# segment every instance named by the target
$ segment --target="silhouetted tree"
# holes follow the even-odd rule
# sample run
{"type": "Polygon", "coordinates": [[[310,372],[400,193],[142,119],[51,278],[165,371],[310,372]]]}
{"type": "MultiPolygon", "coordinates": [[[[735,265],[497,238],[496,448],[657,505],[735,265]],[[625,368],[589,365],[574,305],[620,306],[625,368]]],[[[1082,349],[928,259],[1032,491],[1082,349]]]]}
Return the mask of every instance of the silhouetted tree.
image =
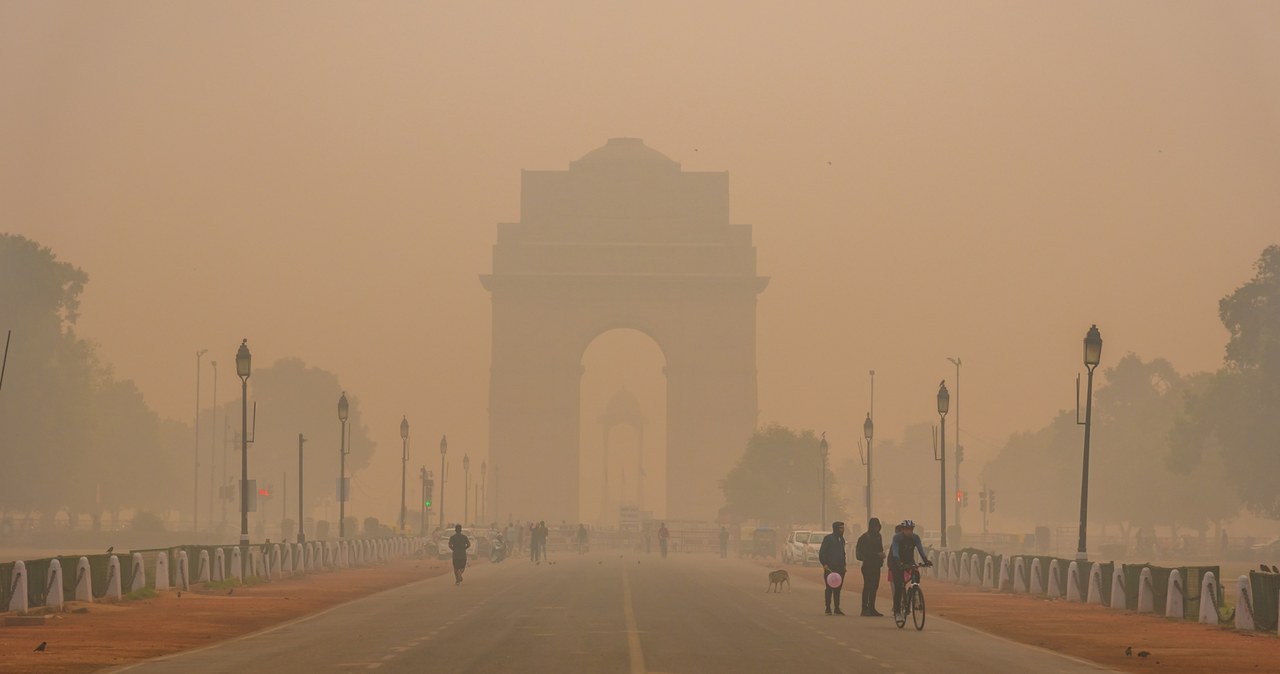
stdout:
{"type": "MultiPolygon", "coordinates": [[[[810,430],[799,432],[774,424],[757,431],[748,442],[743,457],[720,484],[725,494],[728,512],[741,519],[758,519],[774,524],[817,523],[821,514],[822,462],[819,450],[819,438],[810,430]]],[[[827,520],[844,518],[844,501],[839,498],[835,475],[827,466],[827,520]]]]}

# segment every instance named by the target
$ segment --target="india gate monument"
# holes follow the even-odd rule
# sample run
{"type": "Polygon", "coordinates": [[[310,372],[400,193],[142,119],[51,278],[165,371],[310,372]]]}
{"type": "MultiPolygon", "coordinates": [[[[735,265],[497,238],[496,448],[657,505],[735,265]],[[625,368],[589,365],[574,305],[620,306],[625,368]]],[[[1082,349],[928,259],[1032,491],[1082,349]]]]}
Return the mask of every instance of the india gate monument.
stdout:
{"type": "Polygon", "coordinates": [[[579,521],[580,394],[584,352],[598,335],[620,327],[639,331],[654,340],[665,358],[666,400],[667,518],[712,520],[724,500],[718,484],[740,456],[757,423],[756,302],[769,280],[756,274],[756,254],[749,225],[730,224],[729,180],[727,172],[685,172],[679,164],[634,138],[615,138],[560,170],[522,171],[520,220],[498,224],[492,271],[480,279],[492,296],[492,351],[489,408],[490,458],[495,468],[489,503],[498,519],[531,517],[553,523],[579,521]]]}

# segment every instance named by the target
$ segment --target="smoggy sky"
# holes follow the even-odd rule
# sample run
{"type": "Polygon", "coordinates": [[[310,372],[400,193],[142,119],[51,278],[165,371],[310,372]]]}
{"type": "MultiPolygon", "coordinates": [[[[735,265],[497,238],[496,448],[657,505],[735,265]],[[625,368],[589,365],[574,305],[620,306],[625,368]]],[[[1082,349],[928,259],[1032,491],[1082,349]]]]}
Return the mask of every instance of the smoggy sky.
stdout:
{"type": "Polygon", "coordinates": [[[357,395],[385,458],[367,478],[393,480],[400,416],[407,413],[417,438],[449,433],[451,449],[484,455],[491,305],[476,276],[489,270],[496,223],[519,219],[520,169],[559,169],[614,136],[635,136],[694,171],[729,171],[733,222],[753,224],[761,273],[773,278],[758,304],[760,419],[828,431],[834,452],[852,453],[868,403],[868,370],[875,368],[877,435],[897,438],[906,424],[933,420],[937,381],[956,376],[947,356],[962,357],[962,428],[973,471],[1015,431],[1041,427],[1058,409],[1071,408],[1085,330],[1096,321],[1105,339],[1104,368],[1127,352],[1167,357],[1181,372],[1217,368],[1227,335],[1216,318],[1217,300],[1246,280],[1263,247],[1280,239],[1280,4],[1223,2],[922,3],[570,2],[505,3],[7,2],[0,12],[0,229],[33,238],[89,273],[80,328],[121,377],[134,379],[162,415],[191,419],[195,352],[204,347],[221,363],[220,397],[230,399],[234,351],[245,336],[260,366],[289,355],[334,372],[357,395]]]}

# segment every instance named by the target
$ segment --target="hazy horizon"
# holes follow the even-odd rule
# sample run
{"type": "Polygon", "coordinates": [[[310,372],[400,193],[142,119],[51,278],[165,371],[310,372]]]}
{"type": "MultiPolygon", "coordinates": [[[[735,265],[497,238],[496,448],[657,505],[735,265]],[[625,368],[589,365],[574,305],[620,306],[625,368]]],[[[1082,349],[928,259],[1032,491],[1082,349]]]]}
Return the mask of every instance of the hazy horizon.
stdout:
{"type": "MultiPolygon", "coordinates": [[[[497,224],[519,219],[520,170],[559,170],[612,137],[633,136],[692,171],[728,171],[732,222],[752,225],[761,274],[773,279],[757,304],[760,421],[827,432],[834,454],[853,456],[869,402],[868,370],[875,370],[876,437],[897,440],[911,424],[936,422],[932,399],[942,378],[954,392],[952,356],[962,358],[961,421],[970,477],[1016,432],[1040,428],[1073,402],[1083,334],[1095,322],[1103,334],[1103,369],[1129,353],[1166,358],[1182,373],[1219,368],[1227,338],[1216,303],[1252,276],[1255,259],[1280,231],[1280,43],[1271,38],[1280,5],[1245,3],[902,4],[822,3],[794,7],[719,2],[596,6],[584,3],[422,5],[418,3],[338,4],[124,4],[10,2],[0,6],[0,148],[0,213],[7,231],[31,238],[89,274],[77,330],[121,378],[133,379],[159,414],[190,423],[194,405],[193,356],[207,347],[201,403],[210,404],[209,360],[219,361],[219,402],[238,394],[232,363],[241,338],[248,338],[258,368],[290,356],[335,373],[361,403],[378,454],[365,479],[389,485],[399,480],[397,423],[407,414],[417,442],[411,464],[439,462],[434,443],[448,432],[451,456],[483,459],[486,449],[491,299],[477,278],[491,270],[497,224]]],[[[651,368],[608,379],[584,406],[603,405],[620,379],[652,382],[651,368]]],[[[602,346],[605,357],[625,358],[639,348],[629,342],[602,346]]],[[[332,439],[315,438],[308,449],[337,452],[336,412],[332,439]]]]}

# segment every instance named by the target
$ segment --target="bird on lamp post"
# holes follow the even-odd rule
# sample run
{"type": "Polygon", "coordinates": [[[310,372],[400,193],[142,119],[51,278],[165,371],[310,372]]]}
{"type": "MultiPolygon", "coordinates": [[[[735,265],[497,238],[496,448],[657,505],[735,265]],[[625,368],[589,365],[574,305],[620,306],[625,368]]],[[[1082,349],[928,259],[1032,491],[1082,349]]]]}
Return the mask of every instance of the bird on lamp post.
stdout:
{"type": "Polygon", "coordinates": [[[945,419],[949,410],[950,398],[944,379],[940,384],[936,399],[937,405],[937,411],[940,417],[940,451],[937,458],[940,462],[940,503],[941,547],[946,548],[947,544],[947,529],[946,506],[947,502],[946,479],[945,419]]]}
{"type": "MultiPolygon", "coordinates": [[[[1087,333],[1084,339],[1084,361],[1088,374],[1085,418],[1083,422],[1084,434],[1083,459],[1078,548],[1076,558],[1083,561],[1087,559],[1087,519],[1091,424],[1092,395],[1094,371],[1100,361],[1102,346],[1102,339],[1095,323],[1087,333]]],[[[1078,402],[1078,377],[1077,379],[1077,406],[1078,402]]],[[[1077,424],[1079,422],[1077,410],[1077,424]]]]}
{"type": "Polygon", "coordinates": [[[242,553],[242,560],[247,558],[249,540],[248,523],[248,514],[249,496],[247,470],[248,418],[247,397],[247,381],[251,375],[251,354],[247,346],[247,339],[243,339],[236,355],[236,362],[237,374],[242,381],[242,431],[241,435],[242,465],[241,487],[240,491],[241,501],[241,530],[239,540],[240,545],[246,549],[242,553]]]}

